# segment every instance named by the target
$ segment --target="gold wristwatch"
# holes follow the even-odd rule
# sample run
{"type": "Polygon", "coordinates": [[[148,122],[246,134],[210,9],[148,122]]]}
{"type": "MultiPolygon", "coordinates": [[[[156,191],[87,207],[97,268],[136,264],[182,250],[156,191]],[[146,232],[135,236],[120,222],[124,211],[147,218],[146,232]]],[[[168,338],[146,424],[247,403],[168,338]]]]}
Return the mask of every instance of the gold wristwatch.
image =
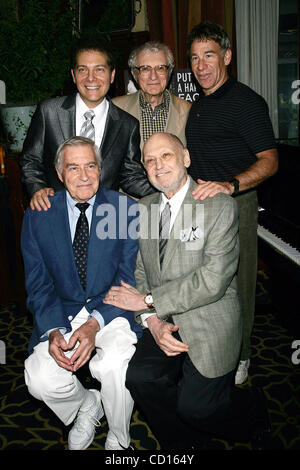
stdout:
{"type": "Polygon", "coordinates": [[[153,298],[151,293],[149,293],[145,295],[144,299],[145,305],[146,303],[147,308],[151,309],[155,309],[154,308],[153,298]]]}

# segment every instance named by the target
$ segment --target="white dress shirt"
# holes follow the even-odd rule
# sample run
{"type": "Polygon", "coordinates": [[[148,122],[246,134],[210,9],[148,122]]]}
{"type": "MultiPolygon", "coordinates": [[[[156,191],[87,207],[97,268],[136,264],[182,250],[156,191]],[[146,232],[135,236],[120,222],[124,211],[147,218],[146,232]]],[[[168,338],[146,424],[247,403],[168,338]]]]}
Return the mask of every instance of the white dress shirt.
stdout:
{"type": "MultiPolygon", "coordinates": [[[[109,102],[105,97],[99,105],[91,109],[95,112],[95,116],[92,121],[95,129],[95,144],[100,148],[102,141],[103,136],[109,107],[109,102]]],[[[77,92],[76,99],[76,135],[79,136],[81,128],[85,121],[84,113],[89,109],[80,96],[77,92]]]]}
{"type": "MultiPolygon", "coordinates": [[[[176,218],[189,188],[190,184],[190,177],[188,176],[186,182],[182,188],[177,192],[175,194],[172,198],[168,199],[162,192],[161,199],[159,211],[160,216],[167,202],[170,204],[171,215],[170,224],[169,234],[170,234],[176,218]]],[[[153,315],[157,313],[153,312],[148,314],[141,314],[141,319],[143,326],[148,327],[146,319],[153,315]]]]}
{"type": "MultiPolygon", "coordinates": [[[[70,195],[68,191],[66,191],[67,208],[68,212],[69,223],[72,242],[72,244],[74,239],[76,228],[77,222],[80,215],[80,211],[76,206],[76,205],[78,201],[74,200],[70,195]]],[[[87,201],[90,204],[88,208],[86,209],[85,214],[87,218],[89,226],[90,231],[92,217],[93,207],[95,200],[96,196],[95,194],[92,198],[87,201]]]]}
{"type": "Polygon", "coordinates": [[[190,183],[190,177],[188,176],[186,182],[182,188],[177,192],[175,194],[172,198],[168,199],[163,193],[161,194],[160,211],[160,216],[167,202],[170,204],[171,216],[169,233],[169,235],[171,231],[175,220],[177,216],[182,204],[188,190],[190,183]]]}
{"type": "MultiPolygon", "coordinates": [[[[68,191],[66,191],[66,195],[68,215],[72,244],[75,236],[77,222],[80,214],[80,210],[76,207],[77,201],[73,199],[70,195],[68,191]]],[[[85,212],[88,222],[89,228],[90,231],[91,226],[93,207],[96,198],[96,194],[92,198],[87,201],[90,205],[85,212]]],[[[104,320],[102,316],[98,311],[94,310],[90,316],[95,318],[98,322],[102,329],[105,325],[104,320]]],[[[53,330],[58,329],[64,335],[67,329],[63,327],[57,327],[47,331],[45,334],[49,337],[49,335],[53,330]]],[[[42,334],[41,338],[44,336],[42,334]]]]}

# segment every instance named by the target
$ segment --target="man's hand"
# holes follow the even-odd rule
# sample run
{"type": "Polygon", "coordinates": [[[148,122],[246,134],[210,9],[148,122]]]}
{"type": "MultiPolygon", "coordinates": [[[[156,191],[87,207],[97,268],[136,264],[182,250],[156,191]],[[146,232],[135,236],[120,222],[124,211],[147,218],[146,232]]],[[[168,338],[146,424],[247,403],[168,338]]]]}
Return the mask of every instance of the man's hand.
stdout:
{"type": "MultiPolygon", "coordinates": [[[[242,192],[256,187],[266,179],[276,173],[278,169],[278,154],[276,148],[260,152],[255,155],[257,159],[248,169],[236,175],[235,178],[239,180],[239,191],[242,192]]],[[[234,191],[234,186],[228,181],[222,182],[206,181],[197,178],[198,187],[192,192],[195,200],[199,199],[202,200],[208,197],[212,197],[216,194],[221,192],[227,194],[232,195],[234,191]]]]}
{"type": "Polygon", "coordinates": [[[30,203],[30,207],[32,210],[36,210],[40,211],[42,210],[47,211],[51,206],[49,199],[49,196],[54,196],[55,193],[53,188],[42,188],[34,193],[31,199],[30,203]]]}
{"type": "Polygon", "coordinates": [[[148,327],[152,334],[156,342],[162,351],[168,356],[176,356],[184,352],[188,352],[188,345],[176,339],[171,333],[178,331],[179,327],[171,323],[165,322],[160,320],[156,315],[152,315],[146,320],[148,327]]]}
{"type": "Polygon", "coordinates": [[[199,199],[202,200],[206,199],[208,197],[213,197],[218,193],[222,193],[230,195],[234,193],[234,188],[232,184],[228,182],[224,182],[206,181],[199,179],[197,179],[198,186],[194,189],[192,193],[195,200],[199,199]]]}
{"type": "Polygon", "coordinates": [[[126,310],[133,311],[139,311],[145,309],[146,307],[144,300],[145,295],[139,293],[137,289],[122,281],[121,282],[121,286],[112,286],[104,298],[103,303],[112,305],[119,308],[126,310]]]}
{"type": "Polygon", "coordinates": [[[96,334],[100,329],[99,324],[95,318],[90,318],[82,326],[75,330],[71,337],[69,341],[69,348],[72,349],[78,346],[73,354],[70,359],[72,367],[72,371],[75,372],[85,364],[90,358],[91,354],[95,348],[95,338],[96,334]]]}
{"type": "Polygon", "coordinates": [[[68,344],[63,336],[58,329],[51,331],[49,338],[49,353],[54,359],[60,367],[68,370],[73,371],[73,367],[71,362],[69,358],[65,356],[65,352],[67,352],[70,348],[69,344],[68,344]]]}

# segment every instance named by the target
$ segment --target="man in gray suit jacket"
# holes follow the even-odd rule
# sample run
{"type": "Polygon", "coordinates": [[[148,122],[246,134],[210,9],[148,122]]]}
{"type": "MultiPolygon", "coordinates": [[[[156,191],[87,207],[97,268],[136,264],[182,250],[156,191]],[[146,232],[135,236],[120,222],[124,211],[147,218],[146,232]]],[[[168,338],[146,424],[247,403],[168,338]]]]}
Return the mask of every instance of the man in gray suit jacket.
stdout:
{"type": "Polygon", "coordinates": [[[136,119],[113,104],[106,96],[115,76],[115,69],[114,58],[108,48],[96,38],[80,40],[74,47],[71,74],[78,91],[77,94],[50,99],[39,104],[33,117],[24,143],[20,161],[22,172],[22,178],[31,199],[30,205],[32,209],[45,210],[50,207],[49,197],[56,191],[64,188],[58,178],[53,164],[56,151],[60,144],[72,136],[79,135],[92,138],[100,149],[103,162],[101,177],[101,185],[118,191],[120,187],[127,193],[138,198],[154,192],[149,182],[141,164],[139,124],[136,119]],[[93,114],[92,123],[94,130],[94,136],[88,135],[84,129],[86,119],[85,114],[91,110],[93,114]]]}
{"type": "Polygon", "coordinates": [[[160,192],[143,198],[140,204],[140,228],[139,251],[135,275],[137,290],[125,283],[120,287],[114,285],[107,294],[105,302],[136,312],[136,318],[145,328],[129,366],[126,385],[143,413],[162,447],[168,449],[199,447],[203,441],[203,433],[229,438],[238,441],[247,441],[262,434],[268,427],[268,417],[263,392],[256,389],[239,389],[234,387],[234,376],[239,357],[242,331],[240,306],[237,291],[236,273],[239,259],[237,206],[234,199],[224,193],[202,200],[195,200],[192,192],[197,184],[186,174],[190,162],[189,153],[176,136],[157,132],[145,142],[143,162],[151,182],[160,192]],[[170,208],[171,215],[166,216],[165,207],[170,208]]]}

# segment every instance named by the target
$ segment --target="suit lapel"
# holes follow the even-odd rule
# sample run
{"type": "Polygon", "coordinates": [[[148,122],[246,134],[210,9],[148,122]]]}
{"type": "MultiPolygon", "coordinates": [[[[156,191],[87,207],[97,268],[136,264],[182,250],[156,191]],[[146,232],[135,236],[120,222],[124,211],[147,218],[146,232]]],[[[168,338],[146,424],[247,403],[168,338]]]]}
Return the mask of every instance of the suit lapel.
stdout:
{"type": "MultiPolygon", "coordinates": [[[[58,253],[59,259],[63,260],[63,264],[65,275],[69,282],[72,282],[74,291],[83,290],[78,275],[74,257],[67,209],[66,194],[65,190],[59,193],[59,198],[55,206],[55,210],[50,213],[52,218],[49,221],[53,237],[58,253]]],[[[100,189],[97,194],[93,209],[92,223],[90,231],[90,235],[88,251],[87,274],[87,294],[91,290],[99,271],[99,259],[101,259],[101,255],[99,252],[105,244],[99,243],[96,232],[96,226],[99,221],[99,217],[96,216],[96,212],[99,205],[107,202],[102,190],[100,189]],[[97,251],[97,256],[94,255],[97,251]]]]}
{"type": "Polygon", "coordinates": [[[81,287],[75,264],[72,245],[68,215],[66,197],[66,191],[64,190],[57,193],[57,200],[53,211],[49,212],[49,225],[58,254],[59,259],[63,261],[63,267],[66,279],[73,284],[74,289],[78,290],[79,286],[81,287]]]}
{"type": "MultiPolygon", "coordinates": [[[[201,202],[195,201],[192,195],[192,190],[198,185],[190,178],[190,185],[187,193],[184,199],[171,231],[169,240],[167,244],[162,266],[160,268],[159,253],[159,208],[161,200],[161,196],[160,193],[156,193],[145,207],[147,212],[141,216],[141,226],[145,226],[145,219],[147,223],[148,237],[145,244],[141,241],[143,245],[143,252],[146,257],[144,262],[151,267],[150,273],[157,279],[160,279],[168,267],[168,265],[174,255],[174,253],[181,243],[181,233],[190,229],[196,222],[196,206],[201,202]]],[[[147,238],[147,232],[143,235],[147,238]]]]}
{"type": "Polygon", "coordinates": [[[170,103],[169,107],[170,107],[166,124],[166,127],[165,132],[170,132],[174,134],[179,133],[181,129],[182,124],[182,120],[177,108],[174,104],[173,99],[171,93],[170,96],[170,103]]]}
{"type": "Polygon", "coordinates": [[[127,95],[129,96],[129,104],[128,109],[130,109],[130,113],[139,120],[139,128],[141,140],[141,146],[142,148],[144,143],[143,140],[143,134],[142,121],[142,117],[141,108],[139,104],[140,91],[137,92],[131,95],[127,95]]]}
{"type": "Polygon", "coordinates": [[[119,115],[117,108],[110,100],[109,103],[109,108],[105,126],[104,132],[100,149],[103,160],[109,154],[110,149],[118,135],[122,122],[119,115]]]}
{"type": "Polygon", "coordinates": [[[192,195],[192,190],[197,186],[195,182],[190,178],[190,185],[179,211],[175,220],[170,234],[170,238],[167,244],[164,258],[161,271],[165,272],[170,261],[174,255],[174,253],[179,245],[182,243],[181,238],[181,234],[185,231],[189,230],[196,221],[196,203],[192,195]]]}
{"type": "Polygon", "coordinates": [[[144,209],[140,208],[140,227],[147,227],[147,231],[144,233],[140,233],[140,243],[143,247],[143,252],[147,260],[145,264],[151,267],[150,274],[156,278],[160,278],[159,244],[159,209],[161,197],[160,193],[156,193],[148,204],[141,203],[140,206],[142,205],[144,209]]]}
{"type": "Polygon", "coordinates": [[[76,95],[71,95],[66,97],[66,98],[62,103],[61,107],[57,111],[58,119],[64,139],[65,140],[76,134],[75,116],[76,104],[76,95]]]}
{"type": "Polygon", "coordinates": [[[132,94],[130,94],[128,96],[128,104],[127,109],[129,110],[130,108],[130,115],[131,113],[136,119],[140,120],[141,114],[141,109],[139,105],[139,101],[140,91],[132,94]]]}
{"type": "Polygon", "coordinates": [[[87,274],[87,292],[91,289],[95,281],[95,279],[98,275],[100,265],[99,261],[101,258],[101,253],[98,252],[105,246],[105,243],[99,243],[99,240],[97,236],[96,229],[98,223],[100,219],[96,214],[100,204],[107,203],[107,201],[101,188],[97,192],[93,209],[92,222],[90,230],[90,235],[88,251],[87,274]],[[97,253],[97,256],[94,254],[97,253]]]}

